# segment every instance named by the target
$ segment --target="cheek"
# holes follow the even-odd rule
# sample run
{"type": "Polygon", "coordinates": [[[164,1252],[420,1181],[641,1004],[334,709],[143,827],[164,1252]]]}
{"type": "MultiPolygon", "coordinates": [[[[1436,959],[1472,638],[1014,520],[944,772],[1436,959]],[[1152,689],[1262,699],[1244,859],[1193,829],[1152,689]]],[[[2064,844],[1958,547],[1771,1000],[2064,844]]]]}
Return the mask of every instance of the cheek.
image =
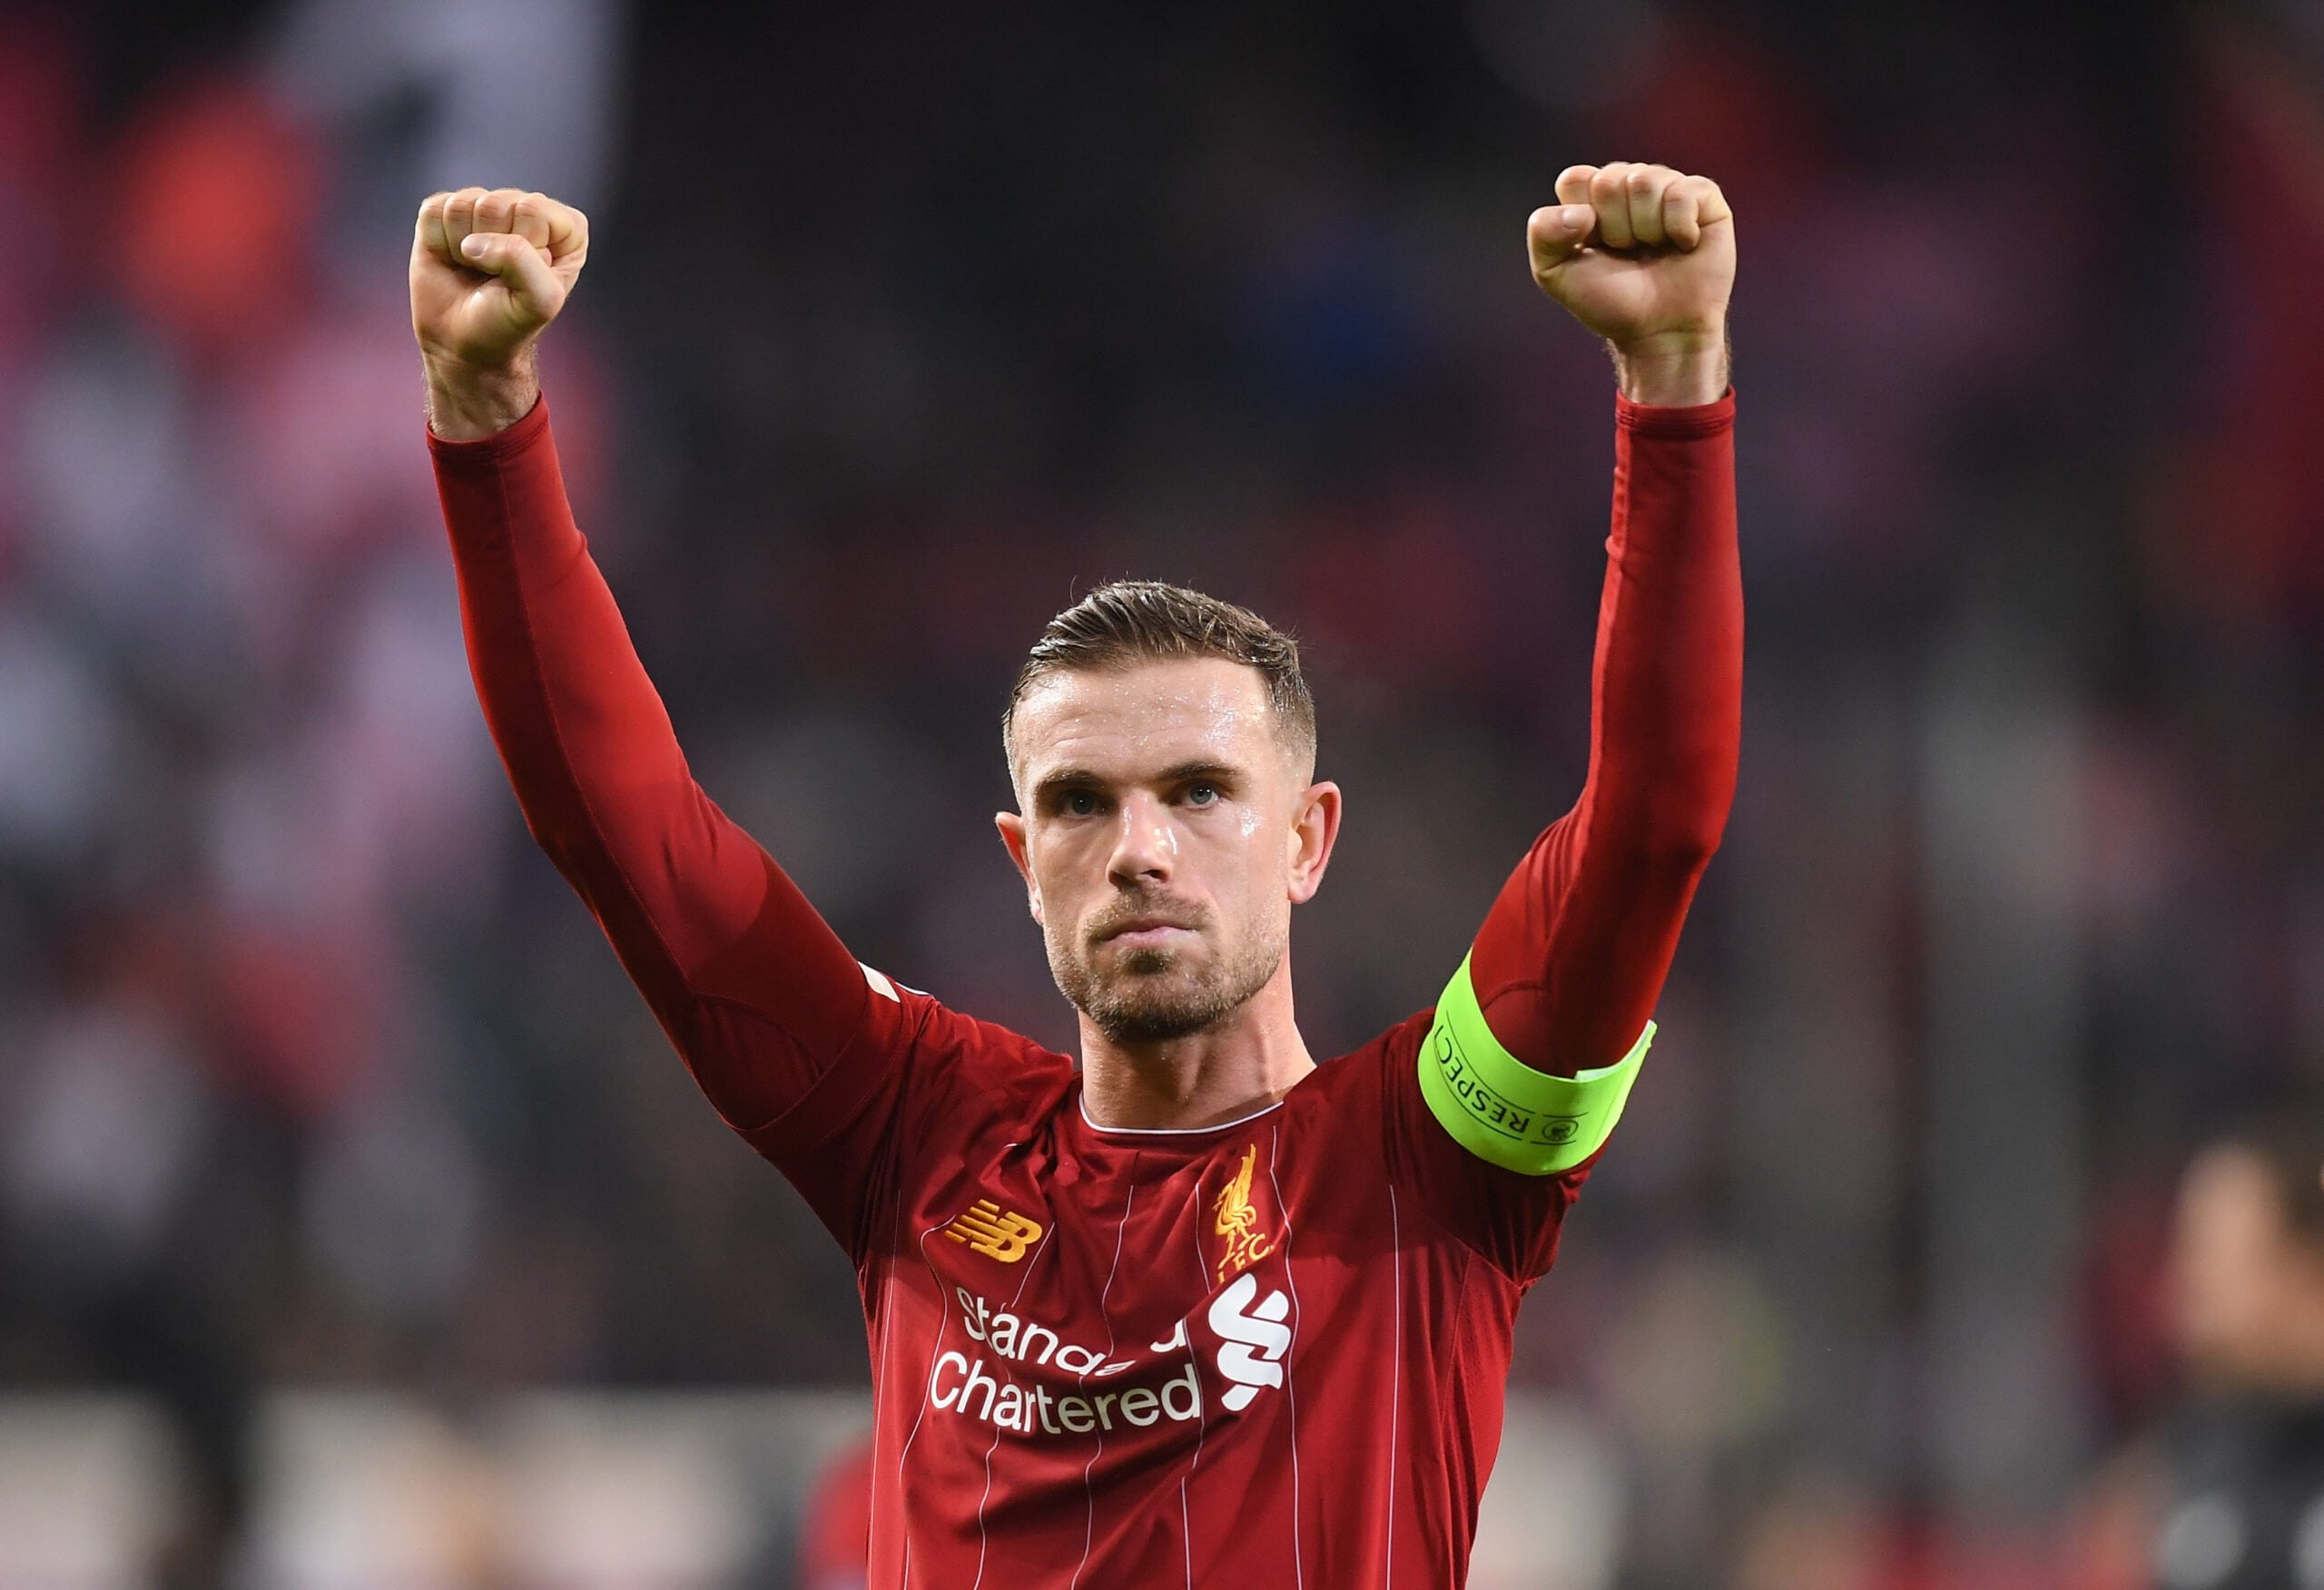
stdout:
{"type": "Polygon", "coordinates": [[[1088,829],[1062,829],[1045,835],[1032,851],[1032,870],[1041,896],[1045,918],[1068,925],[1097,887],[1104,882],[1108,851],[1101,840],[1088,829]]]}
{"type": "Polygon", "coordinates": [[[1214,864],[1211,881],[1215,892],[1237,901],[1238,915],[1249,916],[1263,910],[1282,894],[1287,866],[1282,829],[1256,810],[1243,809],[1204,838],[1214,864]]]}

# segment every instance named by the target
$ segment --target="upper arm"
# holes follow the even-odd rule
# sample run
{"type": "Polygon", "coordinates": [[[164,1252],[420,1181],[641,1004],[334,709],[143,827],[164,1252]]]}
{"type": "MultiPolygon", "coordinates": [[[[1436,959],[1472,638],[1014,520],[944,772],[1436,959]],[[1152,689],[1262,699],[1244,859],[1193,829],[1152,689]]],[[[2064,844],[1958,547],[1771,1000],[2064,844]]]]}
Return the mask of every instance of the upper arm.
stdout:
{"type": "Polygon", "coordinates": [[[1521,1285],[1547,1271],[1555,1257],[1563,1218],[1595,1161],[1586,1156],[1565,1168],[1545,1173],[1528,1173],[1481,1154],[1449,1130],[1423,1089],[1434,1013],[1423,1013],[1385,1035],[1377,1057],[1384,1160],[1393,1183],[1410,1190],[1431,1222],[1521,1285]]]}
{"type": "Polygon", "coordinates": [[[1563,1214],[1619,1120],[1653,1038],[1649,1012],[1660,988],[1693,879],[1664,898],[1633,877],[1627,910],[1616,888],[1584,896],[1575,887],[1585,857],[1580,810],[1545,830],[1512,874],[1432,1013],[1408,1025],[1410,1050],[1387,1078],[1392,1152],[1406,1163],[1434,1218],[1521,1281],[1547,1270],[1563,1214]]]}

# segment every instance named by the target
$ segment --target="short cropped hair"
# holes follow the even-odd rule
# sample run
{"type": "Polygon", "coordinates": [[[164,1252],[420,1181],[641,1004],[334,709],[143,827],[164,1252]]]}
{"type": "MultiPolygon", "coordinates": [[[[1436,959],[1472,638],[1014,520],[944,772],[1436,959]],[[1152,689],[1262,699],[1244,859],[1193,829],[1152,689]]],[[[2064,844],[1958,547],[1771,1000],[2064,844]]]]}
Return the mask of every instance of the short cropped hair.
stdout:
{"type": "Polygon", "coordinates": [[[1102,584],[1050,620],[1029,652],[1011,691],[1002,721],[1004,747],[1014,768],[1013,723],[1015,712],[1035,683],[1057,672],[1117,671],[1147,662],[1215,657],[1254,668],[1265,682],[1280,741],[1298,759],[1312,759],[1317,741],[1314,701],[1300,669],[1296,640],[1248,609],[1187,588],[1157,581],[1125,580],[1102,584]]]}
{"type": "Polygon", "coordinates": [[[2248,1151],[2263,1163],[2282,1196],[2284,1213],[2289,1232],[2304,1242],[2324,1249],[2324,1114],[2310,1104],[2282,1104],[2254,1110],[2230,1124],[2215,1140],[2248,1151]]]}

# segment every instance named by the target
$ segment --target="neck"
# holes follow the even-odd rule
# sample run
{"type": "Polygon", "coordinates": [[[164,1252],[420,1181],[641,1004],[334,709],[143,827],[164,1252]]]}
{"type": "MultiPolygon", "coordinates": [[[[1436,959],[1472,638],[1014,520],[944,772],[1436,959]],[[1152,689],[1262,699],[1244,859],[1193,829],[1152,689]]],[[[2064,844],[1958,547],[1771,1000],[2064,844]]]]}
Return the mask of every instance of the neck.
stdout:
{"type": "Polygon", "coordinates": [[[1095,1026],[1085,1014],[1080,1019],[1085,1108],[1090,1120],[1100,1126],[1143,1129],[1196,1129],[1230,1123],[1277,1102],[1315,1067],[1294,1021],[1288,955],[1273,977],[1250,1000],[1212,1026],[1185,1037],[1147,1044],[1118,1042],[1095,1026]]]}

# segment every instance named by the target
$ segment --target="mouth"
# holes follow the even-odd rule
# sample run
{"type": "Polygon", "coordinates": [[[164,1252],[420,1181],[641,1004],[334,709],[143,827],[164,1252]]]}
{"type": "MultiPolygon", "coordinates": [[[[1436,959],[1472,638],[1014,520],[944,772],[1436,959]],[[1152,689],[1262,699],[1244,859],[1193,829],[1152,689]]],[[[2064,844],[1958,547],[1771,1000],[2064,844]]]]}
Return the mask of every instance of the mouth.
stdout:
{"type": "Polygon", "coordinates": [[[1157,948],[1192,936],[1190,929],[1169,925],[1157,925],[1150,927],[1120,929],[1107,936],[1103,942],[1128,949],[1157,948]]]}
{"type": "Polygon", "coordinates": [[[1174,918],[1157,916],[1137,916],[1108,928],[1098,935],[1097,942],[1129,948],[1150,948],[1165,946],[1194,934],[1190,927],[1174,918]]]}

